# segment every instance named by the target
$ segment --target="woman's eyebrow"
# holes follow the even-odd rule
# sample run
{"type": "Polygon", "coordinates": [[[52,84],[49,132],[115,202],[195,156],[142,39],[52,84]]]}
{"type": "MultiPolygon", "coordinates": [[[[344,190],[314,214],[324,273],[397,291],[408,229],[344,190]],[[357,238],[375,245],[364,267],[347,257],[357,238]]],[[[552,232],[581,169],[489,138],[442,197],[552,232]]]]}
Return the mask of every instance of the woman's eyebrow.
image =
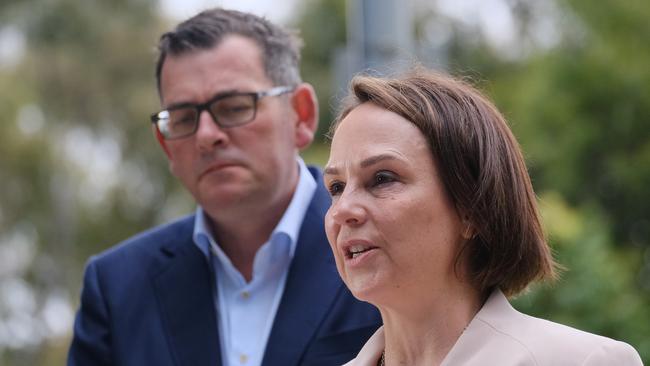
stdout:
{"type": "Polygon", "coordinates": [[[363,160],[360,164],[360,167],[365,168],[386,160],[398,160],[396,159],[398,158],[391,154],[378,154],[380,155],[373,156],[363,160]]]}
{"type": "MultiPolygon", "coordinates": [[[[359,165],[362,168],[366,168],[379,163],[380,162],[388,160],[398,160],[399,158],[391,154],[381,154],[369,157],[361,161],[359,165]]],[[[339,169],[335,166],[326,166],[323,170],[323,175],[335,175],[339,174],[339,169]]]]}
{"type": "Polygon", "coordinates": [[[338,169],[335,167],[330,166],[326,166],[323,170],[323,175],[334,175],[338,174],[338,169]]]}

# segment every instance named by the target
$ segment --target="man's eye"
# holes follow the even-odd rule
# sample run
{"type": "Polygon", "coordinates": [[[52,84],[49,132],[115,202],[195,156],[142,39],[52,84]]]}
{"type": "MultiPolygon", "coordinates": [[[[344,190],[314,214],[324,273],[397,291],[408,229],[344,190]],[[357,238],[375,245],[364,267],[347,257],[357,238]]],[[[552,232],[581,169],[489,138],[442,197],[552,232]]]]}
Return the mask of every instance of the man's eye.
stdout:
{"type": "Polygon", "coordinates": [[[171,125],[191,124],[195,123],[196,115],[195,110],[187,108],[189,109],[181,109],[175,110],[170,113],[170,117],[171,125]]]}
{"type": "Polygon", "coordinates": [[[337,181],[333,181],[333,182],[329,184],[328,189],[331,196],[336,196],[341,194],[342,193],[345,186],[343,182],[337,181]]]}
{"type": "Polygon", "coordinates": [[[237,120],[242,119],[246,119],[254,114],[255,102],[249,95],[244,95],[240,96],[232,96],[218,101],[211,106],[212,112],[213,114],[218,116],[223,119],[229,120],[233,119],[237,120]]]}
{"type": "Polygon", "coordinates": [[[246,104],[233,104],[231,105],[226,106],[222,107],[219,111],[219,114],[225,115],[227,116],[235,114],[243,113],[247,113],[252,110],[253,106],[246,104]]]}

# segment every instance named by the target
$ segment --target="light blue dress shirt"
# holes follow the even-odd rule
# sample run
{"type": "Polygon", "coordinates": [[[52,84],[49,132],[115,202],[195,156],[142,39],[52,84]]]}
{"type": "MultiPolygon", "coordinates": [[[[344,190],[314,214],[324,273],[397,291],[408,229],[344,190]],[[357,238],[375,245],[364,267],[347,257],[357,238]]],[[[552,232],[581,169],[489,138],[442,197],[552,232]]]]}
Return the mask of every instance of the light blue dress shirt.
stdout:
{"type": "Polygon", "coordinates": [[[308,207],[316,190],[316,183],[302,159],[298,157],[297,162],[299,166],[299,180],[293,197],[287,209],[267,242],[262,245],[255,255],[251,282],[247,282],[216,242],[206,221],[205,214],[201,207],[197,207],[193,238],[194,242],[206,256],[213,266],[216,279],[217,290],[215,294],[215,305],[218,316],[222,359],[224,366],[257,366],[261,365],[267,342],[285,285],[290,264],[294,254],[300,229],[308,207]]]}

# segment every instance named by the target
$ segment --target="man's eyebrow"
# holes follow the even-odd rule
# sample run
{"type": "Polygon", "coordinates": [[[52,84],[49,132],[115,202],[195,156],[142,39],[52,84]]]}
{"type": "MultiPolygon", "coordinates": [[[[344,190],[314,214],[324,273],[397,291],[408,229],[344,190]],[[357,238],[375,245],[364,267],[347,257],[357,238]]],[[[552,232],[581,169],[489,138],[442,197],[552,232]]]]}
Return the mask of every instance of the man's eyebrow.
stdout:
{"type": "MultiPolygon", "coordinates": [[[[244,92],[236,89],[229,89],[227,90],[221,91],[212,95],[207,101],[208,102],[213,101],[219,98],[237,94],[244,92]]],[[[169,109],[181,107],[191,107],[203,104],[204,103],[196,103],[185,101],[178,101],[180,102],[175,102],[163,107],[165,109],[169,109]]]]}
{"type": "Polygon", "coordinates": [[[175,102],[177,103],[172,103],[168,105],[163,107],[163,109],[171,109],[183,107],[192,107],[196,105],[195,103],[187,102],[175,102]]]}
{"type": "MultiPolygon", "coordinates": [[[[362,168],[366,168],[370,166],[374,165],[382,161],[391,160],[398,160],[398,158],[391,154],[381,154],[379,155],[373,156],[365,159],[358,165],[362,168]]],[[[325,175],[335,175],[339,173],[338,168],[333,166],[328,166],[324,168],[323,173],[325,175]]]]}

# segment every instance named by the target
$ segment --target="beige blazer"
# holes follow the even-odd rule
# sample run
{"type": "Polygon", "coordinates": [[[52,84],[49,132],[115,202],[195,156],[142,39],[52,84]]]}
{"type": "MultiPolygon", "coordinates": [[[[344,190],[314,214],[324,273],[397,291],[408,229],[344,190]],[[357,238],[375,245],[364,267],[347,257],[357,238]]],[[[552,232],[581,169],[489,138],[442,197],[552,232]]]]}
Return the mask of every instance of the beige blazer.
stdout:
{"type": "MultiPolygon", "coordinates": [[[[572,365],[595,366],[632,366],[643,365],[638,353],[628,344],[520,313],[512,307],[501,291],[498,290],[492,293],[485,304],[473,319],[442,362],[442,366],[516,366],[532,365],[541,366],[567,366],[572,365]]],[[[368,340],[355,359],[344,366],[376,366],[384,346],[383,326],[368,340]]]]}

